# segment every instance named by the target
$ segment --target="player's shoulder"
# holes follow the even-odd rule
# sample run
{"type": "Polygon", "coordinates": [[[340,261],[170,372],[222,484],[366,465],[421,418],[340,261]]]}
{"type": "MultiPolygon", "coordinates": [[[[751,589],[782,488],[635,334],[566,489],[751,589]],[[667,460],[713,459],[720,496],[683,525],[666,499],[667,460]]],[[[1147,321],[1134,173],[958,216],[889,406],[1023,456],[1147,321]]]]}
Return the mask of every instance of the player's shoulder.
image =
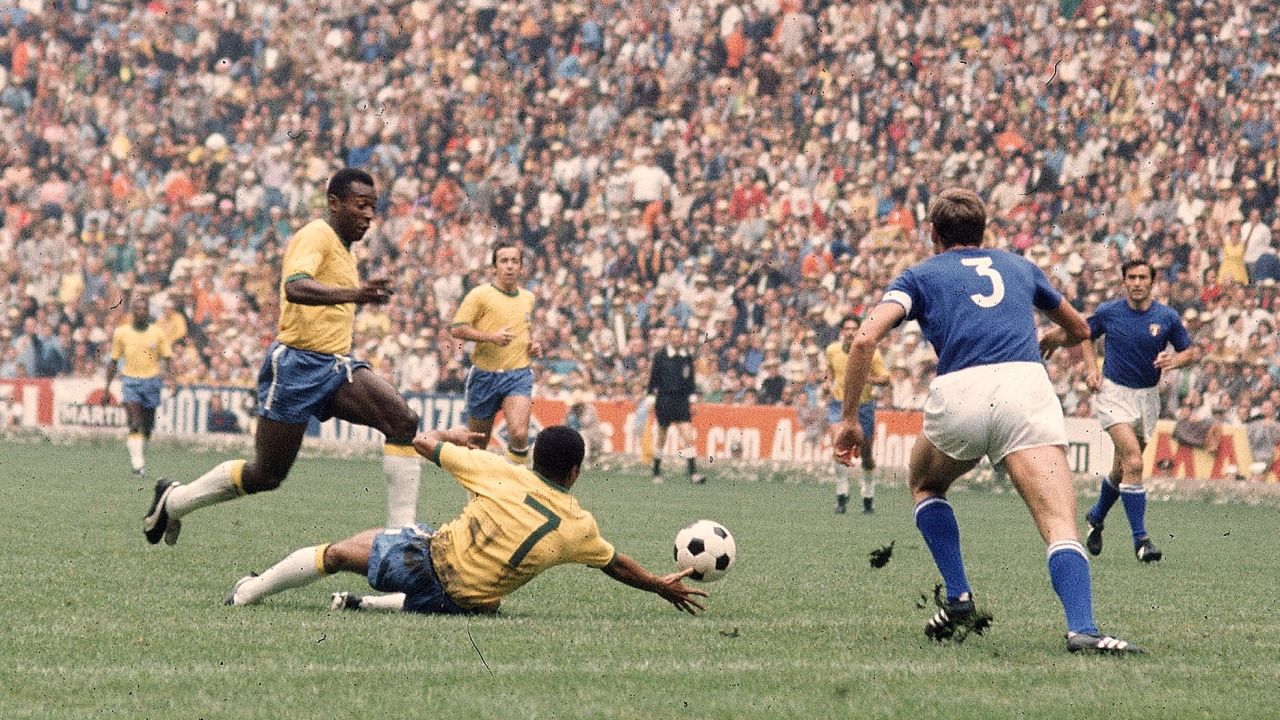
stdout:
{"type": "Polygon", "coordinates": [[[303,241],[324,242],[337,241],[338,237],[336,231],[331,227],[327,221],[321,218],[318,218],[309,222],[296,230],[293,236],[293,241],[303,241]]]}

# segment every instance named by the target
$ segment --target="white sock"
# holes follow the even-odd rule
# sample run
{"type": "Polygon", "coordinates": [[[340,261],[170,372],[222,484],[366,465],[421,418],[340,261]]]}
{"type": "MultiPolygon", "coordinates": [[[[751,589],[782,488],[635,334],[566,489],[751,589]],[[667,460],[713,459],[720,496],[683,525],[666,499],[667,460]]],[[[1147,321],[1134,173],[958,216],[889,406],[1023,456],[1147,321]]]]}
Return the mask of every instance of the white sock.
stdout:
{"type": "Polygon", "coordinates": [[[191,483],[177,486],[170,492],[165,506],[171,520],[180,518],[196,509],[230,500],[245,494],[240,485],[240,477],[246,460],[231,460],[220,464],[191,483]]]}
{"type": "Polygon", "coordinates": [[[233,598],[233,605],[244,605],[256,603],[263,598],[281,591],[306,585],[329,574],[324,571],[323,560],[324,553],[329,545],[324,544],[302,548],[293,552],[258,576],[247,581],[238,588],[233,598]]]}
{"type": "Polygon", "coordinates": [[[383,469],[388,479],[387,502],[387,518],[386,527],[393,528],[412,526],[415,522],[421,470],[421,457],[411,450],[412,456],[405,456],[400,449],[406,446],[384,446],[383,469]]]}
{"type": "Polygon", "coordinates": [[[399,611],[403,609],[404,602],[406,597],[404,593],[390,593],[381,595],[370,595],[361,597],[360,606],[360,610],[393,611],[399,611]]]}
{"type": "Polygon", "coordinates": [[[848,496],[850,487],[849,476],[849,469],[841,464],[836,462],[836,478],[835,483],[837,495],[848,496]]]}
{"type": "Polygon", "coordinates": [[[874,498],[875,494],[875,478],[872,470],[864,470],[860,482],[860,493],[862,498],[874,498]]]}
{"type": "Polygon", "coordinates": [[[132,468],[135,470],[142,470],[145,466],[144,449],[145,439],[143,435],[131,433],[127,436],[126,443],[126,447],[128,451],[132,468]]]}

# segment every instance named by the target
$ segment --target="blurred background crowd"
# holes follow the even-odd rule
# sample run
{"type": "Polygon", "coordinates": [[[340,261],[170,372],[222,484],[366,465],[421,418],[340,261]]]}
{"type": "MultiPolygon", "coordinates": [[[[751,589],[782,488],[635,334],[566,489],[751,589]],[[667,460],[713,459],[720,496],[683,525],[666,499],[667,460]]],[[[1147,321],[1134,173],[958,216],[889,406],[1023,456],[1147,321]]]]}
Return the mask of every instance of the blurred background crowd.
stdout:
{"type": "MultiPolygon", "coordinates": [[[[895,274],[931,253],[925,215],[932,194],[953,183],[976,188],[990,204],[989,244],[1027,255],[1085,312],[1119,294],[1122,259],[1148,257],[1158,270],[1157,297],[1180,311],[1207,360],[1165,377],[1166,412],[1238,421],[1275,420],[1280,370],[1276,333],[1280,76],[1280,14],[1274,4],[1191,0],[1114,2],[956,2],[784,0],[416,0],[412,2],[19,0],[0,12],[0,376],[101,375],[113,326],[125,321],[128,294],[143,292],[175,345],[176,377],[182,382],[250,386],[276,325],[280,258],[290,232],[325,211],[324,182],[341,165],[365,167],[378,180],[380,219],[356,250],[364,273],[396,277],[394,302],[358,312],[356,351],[405,391],[460,392],[467,355],[447,331],[461,294],[489,278],[487,249],[498,239],[517,238],[527,249],[527,285],[539,301],[534,324],[550,354],[538,362],[540,393],[639,398],[665,326],[694,330],[703,400],[740,403],[820,403],[827,376],[822,348],[835,339],[842,316],[864,314],[895,274]]],[[[880,397],[881,406],[921,407],[935,354],[909,325],[886,348],[893,381],[880,397]]],[[[1067,358],[1049,365],[1068,415],[1090,413],[1080,367],[1067,358]]]]}

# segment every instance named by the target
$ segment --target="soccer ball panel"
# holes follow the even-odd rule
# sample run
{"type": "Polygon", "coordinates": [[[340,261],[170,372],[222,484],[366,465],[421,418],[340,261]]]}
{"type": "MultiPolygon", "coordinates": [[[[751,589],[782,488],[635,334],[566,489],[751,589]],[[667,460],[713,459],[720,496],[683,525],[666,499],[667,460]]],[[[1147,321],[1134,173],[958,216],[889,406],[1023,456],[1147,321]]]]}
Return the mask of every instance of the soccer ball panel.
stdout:
{"type": "Polygon", "coordinates": [[[732,566],[736,558],[736,544],[732,535],[722,524],[711,520],[703,519],[694,522],[681,529],[677,534],[674,547],[675,560],[680,570],[693,567],[694,571],[689,577],[695,580],[709,582],[722,578],[732,566]]]}

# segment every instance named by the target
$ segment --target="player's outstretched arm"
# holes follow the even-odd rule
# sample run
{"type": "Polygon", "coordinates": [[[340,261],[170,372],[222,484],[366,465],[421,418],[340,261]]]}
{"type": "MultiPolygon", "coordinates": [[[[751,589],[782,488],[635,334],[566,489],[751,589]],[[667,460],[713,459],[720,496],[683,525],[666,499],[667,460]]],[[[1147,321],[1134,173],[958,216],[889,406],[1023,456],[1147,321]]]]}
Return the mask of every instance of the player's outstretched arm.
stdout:
{"type": "Polygon", "coordinates": [[[390,279],[383,277],[367,279],[359,288],[347,288],[326,284],[309,277],[303,276],[285,282],[285,295],[288,302],[300,305],[337,305],[349,303],[372,304],[386,304],[393,293],[389,286],[390,279]]]}
{"type": "Polygon", "coordinates": [[[432,429],[419,434],[413,439],[413,447],[417,453],[435,462],[439,455],[440,446],[447,442],[461,447],[474,448],[480,447],[479,443],[484,439],[484,434],[473,431],[464,426],[459,426],[445,430],[432,429]]]}
{"type": "Polygon", "coordinates": [[[610,564],[601,569],[612,578],[635,588],[655,593],[672,604],[678,610],[697,615],[698,611],[704,610],[704,606],[696,600],[695,596],[707,597],[708,593],[702,589],[686,587],[681,581],[693,572],[695,568],[688,568],[682,571],[659,577],[650,572],[633,559],[618,551],[610,564]]]}

